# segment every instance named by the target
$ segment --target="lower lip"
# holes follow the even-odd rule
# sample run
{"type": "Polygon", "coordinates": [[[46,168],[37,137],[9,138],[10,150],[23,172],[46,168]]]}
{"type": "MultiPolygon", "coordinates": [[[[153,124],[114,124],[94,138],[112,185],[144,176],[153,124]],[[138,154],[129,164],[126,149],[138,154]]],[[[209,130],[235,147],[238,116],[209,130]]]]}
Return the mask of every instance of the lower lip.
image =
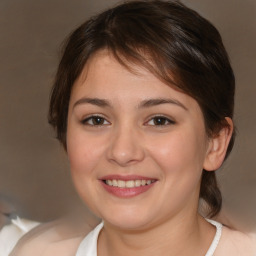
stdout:
{"type": "Polygon", "coordinates": [[[155,182],[154,182],[149,185],[142,186],[138,187],[130,188],[123,188],[111,186],[108,185],[102,181],[103,182],[101,182],[105,190],[113,195],[117,197],[124,198],[129,198],[137,196],[147,191],[155,185],[155,182]]]}

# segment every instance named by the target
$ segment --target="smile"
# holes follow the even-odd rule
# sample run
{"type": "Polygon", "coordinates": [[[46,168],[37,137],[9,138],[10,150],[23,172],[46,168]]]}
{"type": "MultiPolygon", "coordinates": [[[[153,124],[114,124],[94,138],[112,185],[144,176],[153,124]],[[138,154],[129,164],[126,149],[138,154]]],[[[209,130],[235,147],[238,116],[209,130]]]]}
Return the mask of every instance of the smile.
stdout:
{"type": "Polygon", "coordinates": [[[120,180],[112,179],[114,180],[107,179],[109,180],[104,180],[104,183],[110,186],[121,188],[134,188],[138,187],[145,186],[149,185],[155,182],[157,180],[144,180],[146,179],[140,180],[127,180],[129,181],[120,180]]]}
{"type": "Polygon", "coordinates": [[[129,198],[137,196],[146,192],[152,188],[157,182],[158,180],[153,178],[145,177],[134,175],[126,176],[114,175],[110,175],[100,179],[102,185],[105,190],[106,191],[111,194],[117,197],[122,198],[129,198]]]}

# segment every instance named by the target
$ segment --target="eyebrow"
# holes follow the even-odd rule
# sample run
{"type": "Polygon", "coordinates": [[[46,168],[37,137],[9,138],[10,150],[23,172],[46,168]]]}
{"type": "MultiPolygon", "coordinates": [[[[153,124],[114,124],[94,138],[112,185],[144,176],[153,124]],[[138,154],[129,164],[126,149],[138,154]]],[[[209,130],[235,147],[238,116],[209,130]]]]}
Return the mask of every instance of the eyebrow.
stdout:
{"type": "Polygon", "coordinates": [[[104,99],[94,98],[82,98],[75,102],[75,103],[73,107],[74,109],[77,105],[84,104],[90,104],[95,105],[101,107],[110,107],[111,105],[108,101],[104,99]]]}
{"type": "Polygon", "coordinates": [[[150,107],[151,107],[163,104],[173,104],[178,106],[184,109],[184,110],[188,110],[186,106],[179,101],[174,99],[166,98],[157,98],[155,99],[151,99],[142,101],[139,105],[139,108],[150,107]]]}
{"type": "MultiPolygon", "coordinates": [[[[174,99],[166,98],[157,98],[155,99],[151,99],[143,100],[138,106],[138,108],[146,108],[164,104],[173,104],[182,108],[185,110],[188,110],[188,108],[179,101],[174,99]]],[[[111,107],[111,103],[107,100],[106,99],[92,98],[82,98],[75,102],[75,103],[73,107],[74,109],[77,105],[84,104],[90,104],[95,105],[101,107],[111,107]]]]}

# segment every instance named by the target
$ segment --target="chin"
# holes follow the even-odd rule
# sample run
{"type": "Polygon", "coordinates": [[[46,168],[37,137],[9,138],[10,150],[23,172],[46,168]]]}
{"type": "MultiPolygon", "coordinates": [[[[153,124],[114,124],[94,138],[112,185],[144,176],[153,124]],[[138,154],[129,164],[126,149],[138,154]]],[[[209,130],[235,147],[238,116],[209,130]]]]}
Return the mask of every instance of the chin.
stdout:
{"type": "Polygon", "coordinates": [[[152,223],[152,216],[149,216],[145,210],[141,213],[140,211],[135,212],[127,210],[129,211],[126,212],[122,211],[118,211],[118,213],[115,211],[111,211],[111,213],[102,214],[101,217],[106,224],[109,225],[113,226],[116,228],[124,230],[132,230],[136,231],[137,230],[141,230],[147,228],[149,225],[149,223],[152,223]]]}

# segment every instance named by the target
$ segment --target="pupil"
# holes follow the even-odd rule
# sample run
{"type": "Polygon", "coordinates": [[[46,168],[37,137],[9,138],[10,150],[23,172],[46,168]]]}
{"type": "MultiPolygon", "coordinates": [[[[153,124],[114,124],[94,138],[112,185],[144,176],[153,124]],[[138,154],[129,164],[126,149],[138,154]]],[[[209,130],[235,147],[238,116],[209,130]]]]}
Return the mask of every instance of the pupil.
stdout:
{"type": "Polygon", "coordinates": [[[160,117],[158,118],[156,118],[155,121],[155,125],[164,125],[165,123],[165,119],[160,117]]]}
{"type": "Polygon", "coordinates": [[[95,117],[93,120],[93,123],[96,125],[102,125],[103,123],[103,118],[99,117],[95,117]]]}

